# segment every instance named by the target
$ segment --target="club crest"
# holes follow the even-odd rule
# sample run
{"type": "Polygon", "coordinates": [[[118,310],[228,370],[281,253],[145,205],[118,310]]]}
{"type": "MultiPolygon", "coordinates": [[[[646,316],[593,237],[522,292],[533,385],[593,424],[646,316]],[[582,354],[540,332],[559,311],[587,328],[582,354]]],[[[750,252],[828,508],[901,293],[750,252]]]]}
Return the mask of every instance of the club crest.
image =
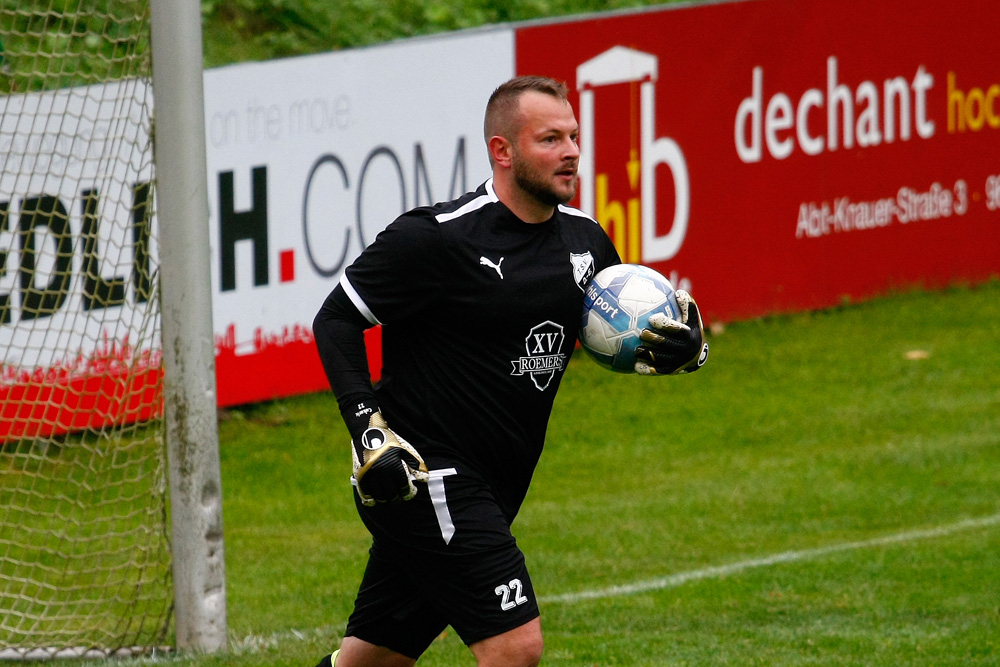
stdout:
{"type": "Polygon", "coordinates": [[[538,391],[546,391],[556,373],[565,370],[567,355],[562,349],[565,338],[563,326],[551,321],[546,321],[532,328],[525,339],[525,355],[516,360],[512,360],[513,370],[511,374],[516,376],[529,375],[538,391]]]}
{"type": "Polygon", "coordinates": [[[570,253],[570,261],[573,268],[574,279],[582,292],[595,273],[594,259],[590,251],[580,254],[570,253]]]}

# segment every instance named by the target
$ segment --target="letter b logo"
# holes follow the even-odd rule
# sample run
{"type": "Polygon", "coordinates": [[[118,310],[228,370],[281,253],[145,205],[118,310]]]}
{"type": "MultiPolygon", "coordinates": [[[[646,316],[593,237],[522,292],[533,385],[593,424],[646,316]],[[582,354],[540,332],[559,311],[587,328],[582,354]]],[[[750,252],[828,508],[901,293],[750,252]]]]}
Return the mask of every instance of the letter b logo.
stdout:
{"type": "MultiPolygon", "coordinates": [[[[690,208],[690,186],[685,158],[678,144],[669,137],[654,138],[655,114],[655,84],[657,77],[658,59],[655,55],[617,46],[578,66],[577,71],[577,85],[580,95],[581,152],[579,172],[582,183],[581,196],[581,208],[591,216],[595,216],[595,141],[594,88],[607,85],[632,82],[640,83],[641,232],[642,246],[640,260],[644,263],[668,260],[677,254],[685,238],[690,208]],[[656,167],[661,164],[666,165],[672,174],[675,191],[675,206],[672,225],[666,234],[657,234],[656,180],[656,167]]],[[[610,209],[602,196],[602,210],[619,213],[618,208],[610,209]]],[[[634,261],[631,256],[625,261],[634,261]]]]}

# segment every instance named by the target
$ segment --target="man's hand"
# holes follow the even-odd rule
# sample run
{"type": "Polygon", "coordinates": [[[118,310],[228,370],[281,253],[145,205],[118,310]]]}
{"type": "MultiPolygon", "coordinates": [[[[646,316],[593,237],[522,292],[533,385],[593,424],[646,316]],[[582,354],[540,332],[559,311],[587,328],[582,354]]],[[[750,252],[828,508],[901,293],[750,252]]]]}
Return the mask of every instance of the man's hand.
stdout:
{"type": "Polygon", "coordinates": [[[686,290],[676,290],[675,294],[680,310],[681,320],[673,320],[662,314],[653,315],[650,319],[650,327],[642,330],[640,337],[643,344],[636,348],[636,356],[640,359],[635,365],[635,372],[644,375],[668,375],[695,372],[707,361],[709,350],[705,337],[702,319],[697,304],[686,290]]]}
{"type": "Polygon", "coordinates": [[[363,504],[370,507],[379,502],[405,501],[414,497],[418,491],[413,481],[427,481],[427,467],[417,451],[388,427],[380,412],[375,412],[370,419],[369,426],[357,441],[352,441],[353,472],[352,481],[363,504]]]}

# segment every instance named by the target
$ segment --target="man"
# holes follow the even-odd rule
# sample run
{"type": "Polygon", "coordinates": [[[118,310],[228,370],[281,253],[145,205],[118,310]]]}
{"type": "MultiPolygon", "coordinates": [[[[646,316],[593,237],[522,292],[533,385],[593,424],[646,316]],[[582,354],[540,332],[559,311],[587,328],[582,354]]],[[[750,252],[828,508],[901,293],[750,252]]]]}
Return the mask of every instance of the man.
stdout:
{"type": "MultiPolygon", "coordinates": [[[[531,667],[539,663],[543,645],[538,608],[523,556],[510,531],[540,454],[554,397],[577,338],[586,283],[597,271],[621,261],[613,245],[595,220],[566,205],[577,193],[578,127],[564,84],[542,77],[517,77],[500,86],[488,101],[484,131],[494,176],[476,190],[454,201],[412,210],[391,223],[347,270],[316,316],[314,329],[318,350],[351,437],[358,512],[374,538],[368,564],[340,651],[324,658],[320,667],[410,667],[449,624],[472,650],[479,667],[531,667]],[[362,330],[382,323],[383,377],[376,391],[371,387],[362,330]]],[[[658,374],[693,371],[703,362],[704,335],[695,303],[681,294],[691,326],[671,320],[645,333],[639,373],[658,374]]]]}

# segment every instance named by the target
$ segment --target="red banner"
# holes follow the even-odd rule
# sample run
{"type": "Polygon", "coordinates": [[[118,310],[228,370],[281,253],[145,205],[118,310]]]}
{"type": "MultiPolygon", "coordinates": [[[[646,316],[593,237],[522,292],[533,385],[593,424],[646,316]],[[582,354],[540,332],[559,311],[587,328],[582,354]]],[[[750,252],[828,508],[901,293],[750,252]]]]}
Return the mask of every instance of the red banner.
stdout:
{"type": "Polygon", "coordinates": [[[763,0],[662,9],[524,28],[516,31],[516,72],[547,74],[568,81],[581,125],[581,206],[605,225],[625,260],[651,265],[696,295],[708,318],[729,320],[773,312],[829,306],[846,297],[858,299],[901,287],[986,279],[1000,270],[1000,71],[994,44],[1000,6],[991,0],[958,2],[763,0]]]}
{"type": "MultiPolygon", "coordinates": [[[[297,394],[329,390],[329,385],[320,361],[312,333],[303,327],[296,327],[282,335],[254,341],[254,346],[250,354],[241,354],[231,333],[224,338],[216,341],[216,373],[218,402],[220,406],[232,406],[270,400],[297,394]]],[[[374,327],[364,332],[369,365],[373,379],[377,380],[381,373],[381,327],[374,327]]]]}
{"type": "MultiPolygon", "coordinates": [[[[958,281],[980,281],[1000,273],[1000,74],[995,35],[1000,6],[995,0],[882,0],[744,0],[618,13],[367,49],[364,56],[341,54],[227,68],[206,78],[211,193],[228,232],[218,235],[215,305],[218,402],[229,406],[328,388],[308,323],[348,262],[396,214],[412,204],[448,198],[484,178],[485,163],[473,159],[487,90],[512,73],[541,73],[568,81],[581,127],[581,189],[577,204],[604,224],[626,261],[650,265],[696,296],[708,322],[823,307],[915,285],[935,287],[958,281]],[[448,100],[418,75],[476,81],[481,90],[448,100]],[[418,100],[402,127],[386,91],[418,100]],[[474,73],[443,74],[473,52],[474,73]],[[253,81],[252,96],[240,102],[247,81],[253,81]]],[[[76,338],[66,344],[69,361],[0,368],[0,441],[151,417],[159,412],[160,362],[132,351],[126,340],[92,352],[76,338]],[[134,395],[155,397],[140,407],[134,395]]],[[[0,203],[14,230],[29,192],[4,191],[0,203]]],[[[59,197],[70,218],[66,231],[82,227],[73,198],[91,186],[80,182],[59,197]]],[[[368,333],[373,377],[380,371],[379,333],[368,333]]],[[[44,321],[57,328],[63,314],[44,321]]]]}
{"type": "Polygon", "coordinates": [[[90,358],[81,356],[50,368],[16,372],[0,367],[0,444],[10,440],[39,438],[91,428],[98,429],[105,425],[143,421],[162,415],[162,356],[160,352],[143,352],[132,349],[127,340],[121,345],[106,339],[90,358]]]}

